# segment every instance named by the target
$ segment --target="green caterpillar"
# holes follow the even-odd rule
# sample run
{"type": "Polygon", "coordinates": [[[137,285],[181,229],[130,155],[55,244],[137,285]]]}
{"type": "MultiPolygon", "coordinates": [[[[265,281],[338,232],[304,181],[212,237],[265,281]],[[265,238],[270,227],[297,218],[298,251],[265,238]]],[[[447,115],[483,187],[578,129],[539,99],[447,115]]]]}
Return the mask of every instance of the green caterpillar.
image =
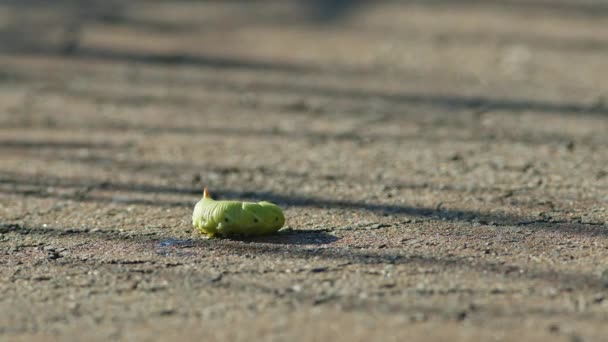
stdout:
{"type": "Polygon", "coordinates": [[[211,198],[205,187],[203,197],[196,205],[194,209],[192,218],[193,226],[202,233],[212,237],[216,235],[226,236],[233,235],[261,235],[274,233],[280,229],[285,223],[285,219],[281,208],[272,203],[264,201],[258,203],[235,201],[217,201],[211,198]]]}

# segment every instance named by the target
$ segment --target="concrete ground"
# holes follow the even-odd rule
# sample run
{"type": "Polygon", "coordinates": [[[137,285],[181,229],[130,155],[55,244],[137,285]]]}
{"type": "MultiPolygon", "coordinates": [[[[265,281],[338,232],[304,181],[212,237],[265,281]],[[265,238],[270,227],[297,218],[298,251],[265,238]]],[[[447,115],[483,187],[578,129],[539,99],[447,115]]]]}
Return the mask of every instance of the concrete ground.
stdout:
{"type": "Polygon", "coordinates": [[[608,4],[603,1],[553,0],[305,1],[4,1],[0,8],[0,341],[204,340],[337,341],[604,341],[608,337],[608,4]],[[207,239],[192,230],[190,215],[205,185],[218,197],[273,201],[285,208],[287,227],[275,236],[246,239],[207,239]]]}

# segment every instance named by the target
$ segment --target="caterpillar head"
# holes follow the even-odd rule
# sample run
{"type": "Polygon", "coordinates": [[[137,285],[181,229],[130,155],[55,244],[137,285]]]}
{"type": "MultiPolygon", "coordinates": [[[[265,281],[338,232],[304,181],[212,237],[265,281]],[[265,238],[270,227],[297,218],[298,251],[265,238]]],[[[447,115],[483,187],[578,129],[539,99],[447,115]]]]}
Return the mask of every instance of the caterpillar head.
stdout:
{"type": "Polygon", "coordinates": [[[259,210],[259,213],[257,213],[263,222],[269,227],[281,227],[284,225],[285,221],[284,215],[280,207],[272,203],[265,201],[263,201],[258,203],[263,210],[259,210]]]}

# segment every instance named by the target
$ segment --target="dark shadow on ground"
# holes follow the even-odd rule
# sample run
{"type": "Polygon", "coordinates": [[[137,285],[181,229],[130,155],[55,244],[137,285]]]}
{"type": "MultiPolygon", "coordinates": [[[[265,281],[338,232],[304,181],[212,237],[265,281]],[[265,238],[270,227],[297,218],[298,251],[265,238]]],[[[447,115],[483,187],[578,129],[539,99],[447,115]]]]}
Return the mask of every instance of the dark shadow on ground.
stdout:
{"type": "MultiPolygon", "coordinates": [[[[585,144],[604,145],[608,144],[608,140],[601,141],[606,137],[589,135],[581,136],[574,136],[557,133],[534,133],[493,130],[488,128],[473,135],[468,136],[461,134],[454,136],[444,136],[435,134],[437,126],[432,130],[425,130],[419,133],[396,134],[392,133],[359,133],[355,131],[340,133],[332,133],[318,132],[306,129],[299,129],[295,131],[287,131],[279,129],[253,128],[195,126],[177,127],[149,125],[151,126],[111,123],[75,123],[68,122],[51,126],[23,125],[9,125],[15,129],[26,129],[43,128],[48,131],[72,129],[83,131],[103,131],[115,133],[134,131],[149,134],[166,134],[210,136],[225,137],[256,138],[274,138],[309,141],[315,144],[320,144],[330,141],[352,142],[364,145],[379,142],[403,143],[410,142],[424,142],[430,145],[443,144],[447,141],[451,142],[482,143],[488,144],[499,143],[519,143],[533,146],[542,145],[563,145],[574,142],[585,144]]],[[[154,164],[162,166],[162,162],[150,162],[118,161],[110,159],[106,156],[68,156],[64,154],[56,156],[65,160],[90,164],[111,165],[128,169],[141,169],[154,164]]],[[[15,148],[28,148],[24,146],[8,145],[4,149],[15,148]]],[[[29,148],[35,149],[35,145],[29,148]]],[[[172,165],[180,165],[179,162],[172,165]]]]}
{"type": "Polygon", "coordinates": [[[560,0],[556,1],[530,0],[523,1],[517,0],[402,0],[385,0],[385,2],[404,4],[414,4],[422,6],[433,7],[439,6],[446,7],[460,7],[465,6],[470,7],[474,6],[484,8],[506,9],[515,10],[525,13],[532,10],[548,11],[568,15],[580,15],[594,17],[602,17],[608,15],[608,5],[606,2],[594,1],[560,0]]]}
{"type": "MultiPolygon", "coordinates": [[[[339,19],[343,18],[355,10],[363,4],[372,4],[373,2],[362,0],[300,0],[301,3],[308,7],[313,19],[317,22],[324,23],[332,23],[339,19]]],[[[376,3],[381,3],[380,1],[376,1],[376,3]]]]}
{"type": "Polygon", "coordinates": [[[44,149],[51,149],[58,150],[69,149],[67,150],[76,149],[121,149],[129,147],[125,144],[115,144],[103,142],[98,142],[98,143],[86,141],[56,141],[42,140],[38,141],[25,139],[0,139],[0,150],[5,149],[31,149],[35,150],[44,149]]]}
{"type": "MultiPolygon", "coordinates": [[[[541,10],[566,14],[592,16],[602,16],[608,14],[608,4],[601,1],[556,0],[552,1],[540,0],[528,0],[524,1],[518,0],[291,0],[290,2],[298,3],[309,9],[314,19],[338,19],[361,6],[380,5],[384,4],[415,5],[429,7],[477,7],[518,10],[524,12],[532,10],[541,10]]],[[[98,8],[102,6],[110,6],[119,7],[120,1],[88,0],[81,1],[71,0],[53,1],[53,4],[65,7],[89,6],[98,8]]],[[[175,1],[165,0],[139,1],[135,0],[131,2],[136,5],[154,5],[170,3],[181,3],[185,4],[192,3],[217,3],[221,1],[214,0],[179,0],[175,1]]],[[[4,4],[10,6],[32,7],[43,8],[49,6],[48,1],[38,0],[3,0],[4,4]]],[[[270,0],[231,0],[221,2],[240,5],[268,5],[279,4],[284,1],[270,0]]]]}
{"type": "Polygon", "coordinates": [[[114,230],[110,230],[86,228],[67,228],[45,227],[36,227],[20,224],[0,222],[0,233],[4,234],[9,233],[15,233],[23,235],[42,235],[52,237],[68,237],[81,236],[95,239],[112,240],[124,240],[142,243],[145,243],[159,239],[156,237],[130,232],[122,232],[114,230]]]}
{"type": "MultiPolygon", "coordinates": [[[[161,18],[141,18],[132,14],[142,7],[162,5],[163,1],[132,1],[128,4],[106,1],[53,1],[53,7],[62,10],[69,21],[79,21],[80,25],[97,24],[124,26],[150,33],[157,32],[174,34],[225,30],[260,26],[281,28],[296,25],[303,25],[320,27],[340,24],[354,12],[363,12],[372,7],[390,3],[409,7],[448,8],[471,7],[526,12],[530,10],[550,11],[562,15],[583,15],[592,19],[602,18],[608,11],[604,3],[577,3],[573,1],[544,2],[524,1],[479,1],[469,0],[457,1],[435,0],[426,1],[416,0],[405,1],[333,0],[293,0],[291,10],[268,11],[268,7],[257,6],[254,1],[229,1],[231,9],[214,17],[199,21],[170,22],[161,18]]],[[[486,33],[482,32],[472,32],[462,33],[447,31],[438,32],[438,39],[445,44],[478,44],[486,42],[506,44],[523,44],[543,48],[574,51],[594,51],[608,49],[608,42],[600,39],[570,38],[558,38],[537,35],[534,31],[519,36],[503,32],[486,33]]],[[[3,1],[3,7],[13,10],[19,9],[44,10],[49,6],[40,1],[3,1]]],[[[410,27],[395,31],[370,27],[362,27],[367,31],[375,31],[384,36],[391,34],[400,36],[404,33],[428,36],[426,31],[416,32],[416,28],[410,27]]],[[[200,6],[213,1],[198,1],[200,6]]],[[[270,1],[256,1],[261,4],[268,4],[270,1]]],[[[188,3],[188,1],[175,1],[171,3],[188,3]]]]}
{"type": "Polygon", "coordinates": [[[603,51],[608,49],[608,40],[600,38],[584,37],[571,38],[567,37],[558,37],[531,31],[530,32],[518,33],[495,31],[464,31],[456,29],[452,30],[446,29],[428,31],[413,26],[401,27],[365,27],[352,25],[353,29],[365,30],[379,37],[400,37],[407,33],[407,36],[417,40],[433,41],[444,46],[470,46],[477,47],[485,45],[492,46],[498,45],[506,47],[513,46],[523,46],[532,50],[541,49],[582,53],[603,51]]]}
{"type": "MultiPolygon", "coordinates": [[[[520,112],[525,111],[533,111],[553,113],[592,114],[608,115],[608,108],[572,103],[555,103],[543,101],[497,98],[485,96],[467,96],[443,94],[434,94],[379,91],[375,89],[369,89],[322,86],[312,86],[304,84],[289,83],[273,84],[267,82],[253,81],[245,84],[256,91],[269,92],[275,94],[298,94],[302,95],[328,97],[353,101],[384,101],[388,103],[406,105],[430,105],[444,107],[451,109],[468,109],[483,108],[487,110],[499,110],[520,112]]],[[[228,89],[235,89],[235,85],[229,82],[219,82],[215,79],[211,85],[228,89]]]]}
{"type": "MultiPolygon", "coordinates": [[[[528,229],[537,229],[568,234],[595,236],[608,236],[608,231],[604,225],[565,221],[558,221],[543,217],[530,217],[465,210],[435,208],[384,203],[375,203],[371,201],[355,201],[331,199],[308,196],[282,194],[268,191],[249,192],[237,191],[229,189],[214,189],[214,195],[216,199],[239,199],[252,201],[267,200],[284,207],[302,207],[366,211],[384,215],[398,216],[402,215],[415,217],[433,221],[476,222],[483,224],[501,227],[524,226],[528,229]]],[[[20,185],[31,185],[31,181],[10,179],[4,179],[0,183],[7,185],[0,189],[0,193],[13,194],[36,198],[54,198],[81,202],[112,203],[118,205],[139,205],[159,207],[193,207],[200,195],[200,188],[178,188],[151,186],[143,184],[124,184],[101,181],[97,183],[92,182],[72,184],[68,181],[61,181],[64,187],[78,189],[69,193],[49,191],[48,187],[60,187],[57,182],[47,183],[43,180],[36,181],[36,188],[20,188],[20,185]],[[159,193],[189,194],[196,195],[187,200],[173,200],[142,197],[141,192],[150,194],[159,193]],[[95,189],[119,192],[113,195],[99,195],[94,193],[95,189]]]]}
{"type": "Polygon", "coordinates": [[[234,237],[228,238],[231,240],[249,243],[260,243],[278,245],[327,245],[339,240],[339,238],[335,236],[322,231],[314,231],[303,229],[289,229],[279,231],[278,233],[266,236],[240,237],[234,237]]]}
{"type": "MultiPolygon", "coordinates": [[[[393,265],[406,264],[417,265],[421,267],[443,267],[450,270],[460,270],[473,271],[479,273],[489,273],[504,276],[506,280],[522,279],[527,280],[535,280],[573,290],[587,290],[604,291],[606,283],[599,277],[591,274],[536,270],[518,265],[510,265],[502,263],[498,260],[489,262],[479,258],[472,258],[468,256],[452,256],[440,257],[416,254],[395,248],[379,250],[332,247],[330,242],[325,246],[314,248],[300,246],[296,243],[270,243],[263,241],[220,239],[177,239],[169,237],[164,238],[143,236],[136,233],[127,235],[112,231],[81,229],[70,229],[31,227],[15,224],[0,223],[0,233],[6,234],[11,233],[40,235],[74,239],[75,237],[122,241],[146,245],[176,257],[194,257],[211,249],[220,249],[226,253],[236,255],[268,255],[290,259],[303,259],[308,260],[312,258],[343,261],[347,264],[389,264],[393,265]],[[176,252],[169,249],[189,250],[186,252],[176,252]],[[168,245],[167,241],[176,242],[168,245]]],[[[317,232],[311,232],[309,236],[313,237],[317,232]]]]}
{"type": "MultiPolygon", "coordinates": [[[[195,81],[196,86],[204,86],[211,90],[220,90],[242,94],[243,89],[254,89],[256,93],[279,94],[300,97],[308,97],[312,96],[334,100],[345,100],[356,104],[361,103],[367,104],[380,101],[391,105],[410,106],[415,105],[441,107],[450,110],[475,110],[492,111],[535,112],[579,115],[595,115],[608,116],[608,105],[591,103],[587,104],[566,102],[561,103],[528,99],[511,99],[486,96],[469,96],[450,94],[436,94],[405,92],[391,92],[374,89],[351,88],[320,85],[313,86],[305,84],[253,80],[245,83],[238,83],[230,80],[220,79],[200,79],[195,81]]],[[[114,97],[82,91],[70,90],[66,94],[88,98],[98,101],[138,104],[153,102],[162,103],[171,103],[182,106],[188,105],[192,106],[196,105],[196,100],[182,96],[157,98],[149,96],[114,97]]],[[[283,65],[271,62],[258,64],[254,62],[221,60],[213,62],[212,59],[205,62],[206,65],[215,68],[229,67],[260,68],[260,70],[279,70],[295,72],[307,71],[312,72],[316,68],[303,65],[283,65]]],[[[153,56],[133,53],[133,58],[139,62],[157,59],[153,56]]],[[[369,105],[361,107],[369,111],[369,105]]],[[[166,76],[162,82],[168,82],[166,76]]],[[[120,54],[113,57],[121,58],[120,54]]],[[[114,53],[108,51],[109,56],[114,53]]],[[[99,56],[102,60],[107,58],[99,56]]],[[[146,79],[146,82],[154,80],[146,79]]]]}
{"type": "MultiPolygon", "coordinates": [[[[269,244],[284,245],[327,245],[339,240],[339,238],[335,236],[322,231],[316,231],[303,229],[299,230],[287,229],[283,229],[276,233],[263,236],[238,236],[222,237],[220,236],[209,239],[215,239],[237,241],[245,243],[269,244]]],[[[171,238],[161,240],[157,245],[157,249],[176,248],[191,248],[197,246],[199,241],[204,238],[201,233],[201,239],[175,239],[171,238]]]]}
{"type": "MultiPolygon", "coordinates": [[[[207,56],[177,53],[175,54],[165,54],[143,53],[132,51],[123,51],[107,49],[83,48],[70,55],[74,58],[95,60],[100,62],[105,61],[125,62],[164,65],[176,65],[195,66],[203,68],[224,69],[243,69],[255,71],[274,71],[295,73],[320,72],[321,69],[300,64],[275,61],[269,62],[230,57],[225,57],[207,56]]],[[[15,50],[0,47],[0,53],[52,57],[65,57],[65,53],[53,46],[35,45],[21,47],[15,50]]]]}
{"type": "MultiPolygon", "coordinates": [[[[212,4],[229,4],[234,14],[240,6],[242,11],[251,10],[256,17],[264,14],[254,10],[256,6],[268,9],[275,5],[291,4],[292,12],[302,12],[299,16],[303,15],[312,24],[324,24],[333,23],[347,16],[362,5],[375,5],[383,1],[349,0],[298,0],[282,1],[254,0],[250,1],[242,0],[227,0],[223,1],[205,0],[180,0],[176,1],[162,0],[143,1],[133,0],[127,6],[118,1],[106,0],[83,0],[79,1],[69,0],[55,0],[52,5],[60,8],[64,11],[89,13],[88,19],[99,19],[109,23],[118,22],[124,20],[124,13],[127,8],[133,8],[137,9],[147,6],[156,6],[166,4],[195,4],[199,5],[212,4]]],[[[42,10],[51,6],[47,2],[38,0],[5,0],[2,5],[12,8],[26,8],[42,10]]],[[[158,22],[144,22],[145,27],[164,28],[162,24],[158,22]]]]}
{"type": "Polygon", "coordinates": [[[314,256],[324,259],[340,259],[360,264],[418,264],[422,267],[427,266],[444,266],[456,269],[460,268],[474,270],[478,272],[489,272],[503,275],[508,278],[520,278],[534,279],[577,288],[601,289],[605,286],[598,277],[588,274],[564,274],[560,272],[542,272],[526,271],[523,267],[496,262],[487,262],[480,260],[473,260],[468,257],[448,257],[442,258],[404,253],[395,248],[385,251],[371,251],[367,249],[339,248],[296,249],[285,246],[277,246],[233,243],[229,241],[212,241],[213,244],[218,244],[236,254],[245,253],[287,255],[292,258],[298,258],[307,259],[314,256]]]}

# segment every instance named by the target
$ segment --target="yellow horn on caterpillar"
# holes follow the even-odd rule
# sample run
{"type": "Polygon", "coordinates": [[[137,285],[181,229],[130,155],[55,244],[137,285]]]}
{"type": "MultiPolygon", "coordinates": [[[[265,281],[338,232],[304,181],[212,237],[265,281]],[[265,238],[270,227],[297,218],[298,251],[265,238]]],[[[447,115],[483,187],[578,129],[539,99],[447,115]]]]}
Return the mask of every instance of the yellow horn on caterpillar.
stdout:
{"type": "Polygon", "coordinates": [[[203,191],[203,198],[207,198],[211,199],[211,197],[209,193],[207,188],[205,187],[203,191]]]}

